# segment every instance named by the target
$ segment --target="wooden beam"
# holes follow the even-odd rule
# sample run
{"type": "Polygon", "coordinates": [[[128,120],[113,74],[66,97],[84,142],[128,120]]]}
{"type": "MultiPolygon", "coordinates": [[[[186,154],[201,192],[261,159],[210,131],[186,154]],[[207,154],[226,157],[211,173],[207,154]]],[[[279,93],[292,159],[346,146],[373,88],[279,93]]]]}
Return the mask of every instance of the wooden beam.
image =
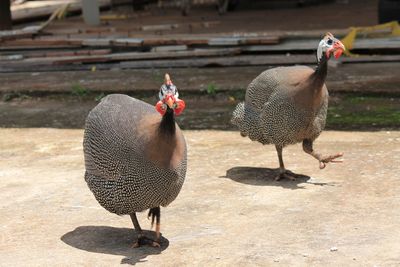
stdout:
{"type": "Polygon", "coordinates": [[[232,55],[239,54],[241,50],[234,48],[227,48],[223,49],[201,49],[190,51],[164,52],[137,52],[119,53],[109,54],[101,53],[85,55],[62,56],[52,57],[32,58],[28,58],[14,62],[0,62],[0,72],[4,70],[19,69],[31,69],[40,66],[52,66],[73,64],[96,63],[117,62],[131,60],[145,61],[155,59],[169,59],[197,57],[211,57],[209,56],[222,57],[232,55]]]}
{"type": "MultiPolygon", "coordinates": [[[[5,40],[11,40],[19,38],[27,38],[31,37],[35,34],[36,34],[40,31],[42,27],[40,26],[29,26],[22,29],[0,31],[0,42],[4,41],[5,40]]],[[[0,50],[4,49],[4,43],[2,43],[1,47],[0,45],[0,50]]]]}
{"type": "MultiPolygon", "coordinates": [[[[315,66],[316,60],[314,55],[292,55],[288,56],[284,55],[246,55],[219,57],[189,58],[183,58],[171,60],[168,58],[163,59],[135,60],[130,60],[122,56],[128,61],[114,61],[114,63],[105,63],[109,60],[112,61],[118,59],[110,53],[108,60],[104,57],[99,56],[85,57],[86,62],[91,64],[69,64],[72,63],[78,63],[77,58],[70,57],[68,61],[65,56],[61,61],[56,62],[55,58],[49,58],[47,62],[42,60],[32,59],[23,60],[17,57],[13,62],[9,57],[0,61],[0,73],[25,72],[30,72],[34,69],[36,72],[67,71],[81,71],[90,70],[94,66],[99,70],[122,69],[142,69],[165,68],[181,68],[196,67],[200,68],[209,67],[233,67],[256,66],[270,66],[293,65],[299,64],[315,66]]],[[[400,62],[400,55],[386,55],[382,56],[363,56],[355,58],[344,57],[338,61],[344,64],[371,63],[384,62],[400,62]]]]}
{"type": "MultiPolygon", "coordinates": [[[[44,36],[33,39],[11,40],[3,43],[3,46],[12,46],[19,47],[24,46],[28,49],[33,46],[35,47],[54,43],[61,44],[59,43],[89,46],[131,46],[135,47],[144,46],[179,46],[177,45],[188,46],[198,45],[207,46],[207,45],[220,47],[223,46],[235,46],[256,45],[254,49],[261,49],[262,52],[265,46],[273,45],[279,43],[279,37],[275,36],[253,37],[226,37],[216,38],[208,36],[192,36],[190,35],[166,37],[125,38],[121,37],[99,38],[85,37],[82,33],[68,37],[50,36],[44,36]]],[[[254,48],[249,47],[249,51],[254,48]]]]}
{"type": "MultiPolygon", "coordinates": [[[[62,1],[52,0],[43,0],[41,1],[29,1],[20,5],[14,6],[11,9],[13,21],[20,21],[34,18],[43,17],[50,15],[56,10],[65,4],[69,3],[69,12],[76,12],[81,11],[82,7],[81,0],[66,0],[62,1]]],[[[110,6],[110,0],[99,0],[100,8],[110,6]]],[[[5,0],[0,0],[1,3],[5,0]]]]}
{"type": "Polygon", "coordinates": [[[3,42],[1,48],[0,46],[0,50],[4,50],[7,46],[11,47],[15,49],[21,48],[22,49],[29,49],[32,47],[46,47],[69,46],[74,46],[72,47],[82,46],[82,41],[78,40],[62,39],[34,39],[36,40],[25,38],[27,39],[21,39],[3,42]]]}
{"type": "MultiPolygon", "coordinates": [[[[273,45],[263,45],[243,46],[242,50],[246,52],[259,52],[282,51],[316,51],[319,41],[318,39],[300,39],[296,40],[294,39],[292,40],[285,40],[279,44],[273,45]]],[[[386,38],[360,38],[355,41],[353,49],[364,49],[368,50],[377,49],[396,49],[400,48],[400,37],[390,37],[386,38]]]]}

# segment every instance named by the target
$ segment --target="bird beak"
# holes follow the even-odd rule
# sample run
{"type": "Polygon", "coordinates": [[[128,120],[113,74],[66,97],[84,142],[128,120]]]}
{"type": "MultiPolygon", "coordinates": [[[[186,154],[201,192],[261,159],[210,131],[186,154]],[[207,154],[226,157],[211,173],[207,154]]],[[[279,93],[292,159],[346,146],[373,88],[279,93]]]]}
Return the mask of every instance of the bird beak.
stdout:
{"type": "Polygon", "coordinates": [[[336,41],[333,46],[334,52],[333,51],[334,56],[336,59],[340,57],[343,52],[345,51],[345,47],[341,41],[337,40],[336,41]]]}
{"type": "Polygon", "coordinates": [[[165,103],[169,106],[169,108],[173,109],[171,108],[173,108],[174,100],[173,101],[172,97],[169,97],[166,101],[165,103]]]}

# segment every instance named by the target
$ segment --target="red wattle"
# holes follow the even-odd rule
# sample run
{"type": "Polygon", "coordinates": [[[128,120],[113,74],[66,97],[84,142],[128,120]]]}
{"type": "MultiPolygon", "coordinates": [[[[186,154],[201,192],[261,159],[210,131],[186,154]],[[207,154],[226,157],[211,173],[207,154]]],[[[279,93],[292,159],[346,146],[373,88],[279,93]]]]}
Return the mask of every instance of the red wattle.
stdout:
{"type": "Polygon", "coordinates": [[[174,110],[176,116],[177,114],[177,116],[181,114],[185,108],[185,102],[183,100],[177,99],[176,102],[177,106],[174,110]]]}
{"type": "Polygon", "coordinates": [[[163,108],[163,103],[162,101],[158,101],[156,105],[155,106],[156,110],[162,115],[164,115],[166,113],[166,109],[163,108]]]}
{"type": "Polygon", "coordinates": [[[340,57],[343,51],[344,50],[338,49],[334,52],[334,57],[337,59],[340,57]]]}

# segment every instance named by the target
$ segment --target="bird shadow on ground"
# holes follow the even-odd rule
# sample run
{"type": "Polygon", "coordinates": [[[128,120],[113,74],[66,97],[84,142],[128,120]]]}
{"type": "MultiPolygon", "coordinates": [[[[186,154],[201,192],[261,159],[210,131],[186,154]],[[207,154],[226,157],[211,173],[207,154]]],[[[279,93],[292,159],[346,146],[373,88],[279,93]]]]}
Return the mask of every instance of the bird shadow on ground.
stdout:
{"type": "MultiPolygon", "coordinates": [[[[228,178],[236,182],[252,185],[259,186],[279,186],[284,188],[293,189],[301,189],[305,187],[298,185],[306,182],[311,178],[308,176],[300,174],[296,174],[296,180],[292,181],[288,179],[284,178],[278,181],[274,180],[278,174],[278,169],[263,168],[257,167],[246,167],[240,166],[238,167],[234,167],[226,171],[226,176],[222,176],[222,178],[228,178]]],[[[322,183],[318,185],[323,185],[322,183]]]]}
{"type": "MultiPolygon", "coordinates": [[[[139,262],[145,261],[144,259],[149,255],[155,255],[159,254],[169,246],[169,241],[165,238],[161,236],[160,241],[161,248],[145,246],[137,248],[132,248],[133,245],[138,237],[133,229],[125,228],[120,228],[105,226],[81,226],[63,235],[61,239],[63,242],[73,247],[83,250],[91,252],[115,255],[121,255],[126,257],[121,260],[121,264],[127,264],[134,265],[139,262]]],[[[145,236],[153,238],[156,234],[152,231],[144,231],[145,236]]]]}

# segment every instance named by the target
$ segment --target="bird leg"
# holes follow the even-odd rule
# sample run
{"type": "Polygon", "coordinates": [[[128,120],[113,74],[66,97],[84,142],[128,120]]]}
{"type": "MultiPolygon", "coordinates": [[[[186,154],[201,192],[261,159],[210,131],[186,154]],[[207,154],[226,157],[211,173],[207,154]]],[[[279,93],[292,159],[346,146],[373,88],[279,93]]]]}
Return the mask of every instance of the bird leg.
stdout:
{"type": "Polygon", "coordinates": [[[136,213],[131,213],[133,214],[130,214],[131,219],[134,226],[135,232],[136,230],[138,238],[137,240],[133,245],[134,248],[141,247],[139,246],[143,245],[142,238],[144,235],[136,216],[136,213]]]}
{"type": "Polygon", "coordinates": [[[153,241],[153,246],[156,247],[160,247],[160,215],[161,217],[160,207],[150,208],[148,215],[148,219],[149,218],[151,217],[152,221],[151,222],[151,228],[152,228],[154,224],[154,220],[156,220],[156,240],[153,241]]]}
{"type": "Polygon", "coordinates": [[[279,165],[280,165],[279,169],[279,173],[275,178],[276,181],[281,180],[279,179],[285,178],[289,179],[293,181],[296,180],[296,175],[293,173],[285,169],[283,161],[282,153],[283,147],[281,146],[276,145],[276,148],[279,160],[279,165]]]}
{"type": "Polygon", "coordinates": [[[154,247],[160,247],[159,243],[149,238],[144,235],[142,230],[137,219],[136,214],[137,213],[131,213],[130,216],[136,232],[137,232],[138,238],[137,236],[137,241],[133,244],[132,248],[137,248],[144,245],[150,245],[154,247]]]}
{"type": "Polygon", "coordinates": [[[303,150],[315,158],[319,161],[319,168],[321,169],[325,168],[327,163],[340,163],[344,161],[342,160],[335,160],[338,158],[343,156],[343,153],[338,153],[333,155],[323,156],[313,150],[313,141],[312,141],[308,139],[304,139],[303,142],[303,150]]]}

